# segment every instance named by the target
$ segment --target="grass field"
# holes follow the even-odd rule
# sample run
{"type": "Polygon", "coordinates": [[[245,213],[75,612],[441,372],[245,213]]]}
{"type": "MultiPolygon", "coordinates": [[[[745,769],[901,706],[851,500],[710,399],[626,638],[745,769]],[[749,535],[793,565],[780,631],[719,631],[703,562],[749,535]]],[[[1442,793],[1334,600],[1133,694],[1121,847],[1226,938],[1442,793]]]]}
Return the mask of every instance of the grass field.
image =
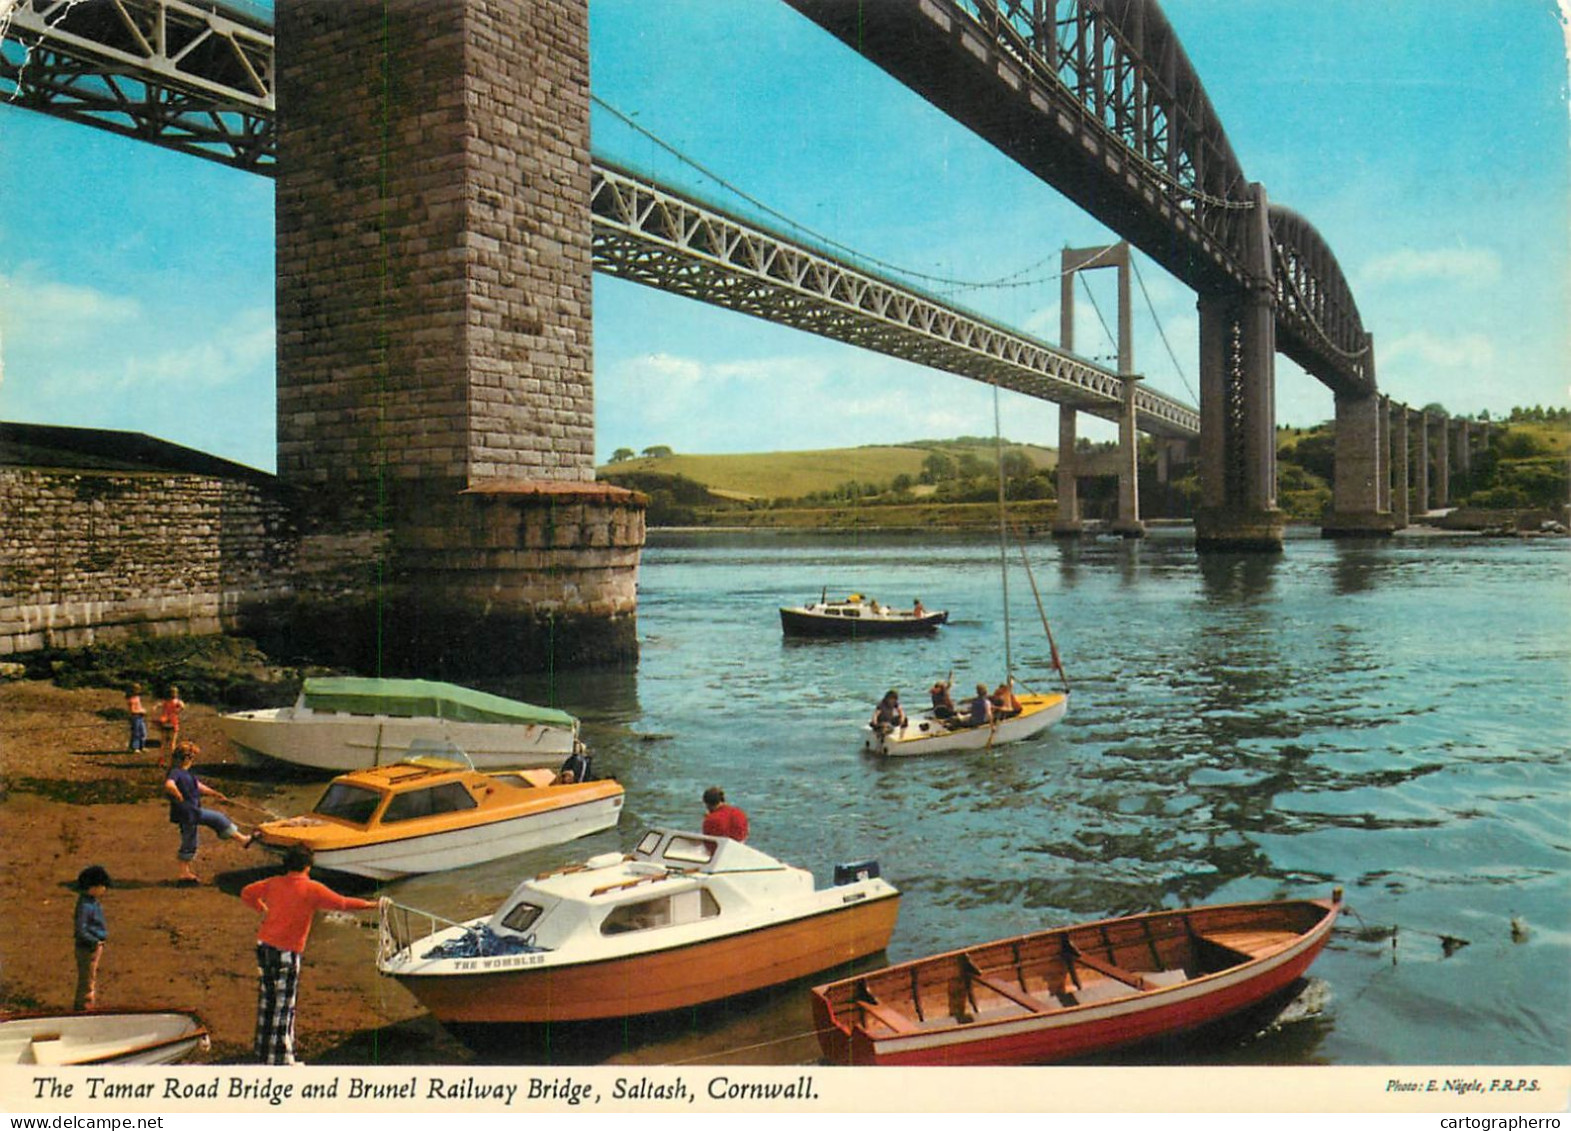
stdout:
{"type": "MultiPolygon", "coordinates": [[[[678,454],[659,458],[640,457],[602,466],[596,471],[599,476],[621,472],[648,472],[685,477],[708,486],[714,494],[737,499],[801,498],[816,492],[831,491],[850,481],[887,487],[900,474],[917,480],[929,455],[936,451],[956,460],[968,452],[991,468],[996,463],[996,451],[991,443],[965,444],[935,441],[932,445],[869,446],[856,448],[727,455],[678,454]]],[[[1050,469],[1056,466],[1057,456],[1055,449],[1006,443],[1006,451],[1021,451],[1037,468],[1050,469]]]]}

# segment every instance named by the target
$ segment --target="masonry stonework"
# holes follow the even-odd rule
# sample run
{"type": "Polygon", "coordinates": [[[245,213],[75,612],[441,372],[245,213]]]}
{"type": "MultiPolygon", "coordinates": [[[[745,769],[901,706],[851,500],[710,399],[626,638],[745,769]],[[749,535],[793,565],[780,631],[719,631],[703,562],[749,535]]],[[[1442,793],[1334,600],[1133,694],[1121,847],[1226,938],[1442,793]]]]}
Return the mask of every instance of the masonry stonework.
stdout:
{"type": "Polygon", "coordinates": [[[287,508],[258,486],[214,477],[167,473],[62,471],[0,466],[0,572],[7,580],[0,592],[0,655],[15,655],[151,636],[211,634],[240,627],[252,610],[290,595],[296,543],[287,508]]]}
{"type": "Polygon", "coordinates": [[[521,668],[634,657],[637,564],[644,537],[642,496],[594,484],[587,0],[280,0],[275,11],[278,42],[278,472],[283,483],[302,492],[304,537],[325,553],[320,575],[341,581],[338,597],[326,600],[321,587],[277,608],[264,635],[317,637],[357,666],[435,675],[504,662],[521,668]],[[355,559],[333,551],[373,532],[369,574],[352,578],[355,559]]]}

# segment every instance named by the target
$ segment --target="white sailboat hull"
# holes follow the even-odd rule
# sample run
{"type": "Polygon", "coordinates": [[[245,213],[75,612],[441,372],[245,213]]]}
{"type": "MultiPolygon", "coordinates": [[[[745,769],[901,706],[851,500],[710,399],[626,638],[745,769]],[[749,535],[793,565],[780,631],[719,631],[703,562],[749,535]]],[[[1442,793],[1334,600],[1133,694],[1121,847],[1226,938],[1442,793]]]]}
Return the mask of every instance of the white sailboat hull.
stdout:
{"type": "Polygon", "coordinates": [[[868,729],[863,749],[882,756],[900,757],[994,748],[1034,737],[1062,719],[1067,711],[1068,697],[1065,693],[1019,696],[1022,712],[988,726],[971,727],[953,726],[929,714],[912,718],[906,726],[884,733],[868,729]]]}

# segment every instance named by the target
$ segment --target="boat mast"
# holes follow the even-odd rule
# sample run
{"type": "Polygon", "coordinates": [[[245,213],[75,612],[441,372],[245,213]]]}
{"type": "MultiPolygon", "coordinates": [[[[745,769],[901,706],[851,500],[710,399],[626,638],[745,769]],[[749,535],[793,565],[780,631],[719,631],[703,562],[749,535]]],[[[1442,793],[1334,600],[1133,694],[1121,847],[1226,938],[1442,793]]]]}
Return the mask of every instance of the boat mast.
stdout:
{"type": "Polygon", "coordinates": [[[997,466],[999,541],[1001,584],[1006,665],[1006,681],[1012,680],[1013,673],[1011,632],[1010,628],[1006,520],[1005,504],[1006,500],[1005,479],[998,386],[996,381],[993,385],[993,403],[995,423],[995,446],[997,466]]]}

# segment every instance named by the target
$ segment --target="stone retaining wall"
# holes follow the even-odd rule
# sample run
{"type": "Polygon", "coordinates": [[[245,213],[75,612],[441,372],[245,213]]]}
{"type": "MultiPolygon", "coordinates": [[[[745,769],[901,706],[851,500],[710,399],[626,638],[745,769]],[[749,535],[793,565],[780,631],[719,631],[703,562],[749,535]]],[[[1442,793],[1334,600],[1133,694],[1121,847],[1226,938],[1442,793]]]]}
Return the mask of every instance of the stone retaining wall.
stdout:
{"type": "Polygon", "coordinates": [[[286,508],[257,485],[198,475],[174,473],[68,471],[0,466],[0,655],[76,647],[130,637],[214,633],[237,626],[251,608],[290,593],[297,544],[286,508]]]}

